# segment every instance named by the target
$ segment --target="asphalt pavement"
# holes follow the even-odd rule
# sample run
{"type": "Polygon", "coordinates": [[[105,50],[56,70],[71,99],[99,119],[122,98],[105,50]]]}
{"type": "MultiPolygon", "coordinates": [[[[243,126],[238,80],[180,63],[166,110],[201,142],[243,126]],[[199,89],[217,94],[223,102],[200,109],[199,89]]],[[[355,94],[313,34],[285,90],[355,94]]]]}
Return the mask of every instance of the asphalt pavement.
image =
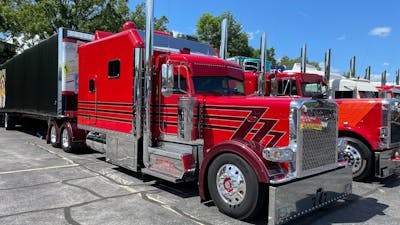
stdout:
{"type": "MultiPolygon", "coordinates": [[[[198,194],[196,183],[178,184],[173,184],[126,170],[106,162],[103,154],[85,148],[79,153],[71,154],[47,145],[40,132],[20,128],[9,132],[0,127],[0,223],[9,225],[18,224],[91,224],[95,225],[104,224],[227,224],[266,224],[267,220],[262,217],[249,221],[239,221],[223,215],[212,202],[201,203],[198,194]]],[[[367,182],[353,182],[353,193],[348,200],[341,201],[293,221],[288,224],[400,224],[400,170],[397,174],[386,179],[373,179],[367,182]]]]}

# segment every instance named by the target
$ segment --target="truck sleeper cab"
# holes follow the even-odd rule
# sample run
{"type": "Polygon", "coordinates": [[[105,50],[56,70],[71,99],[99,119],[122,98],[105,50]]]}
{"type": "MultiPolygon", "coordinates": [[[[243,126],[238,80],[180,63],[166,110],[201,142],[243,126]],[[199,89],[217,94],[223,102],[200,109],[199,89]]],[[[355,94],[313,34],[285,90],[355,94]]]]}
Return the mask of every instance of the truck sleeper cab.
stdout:
{"type": "MultiPolygon", "coordinates": [[[[205,54],[189,41],[183,46],[151,46],[151,37],[144,42],[140,33],[132,26],[126,26],[122,33],[106,35],[79,47],[79,69],[78,128],[89,131],[92,136],[99,134],[106,138],[101,145],[105,152],[107,161],[126,168],[173,182],[198,180],[200,198],[204,201],[212,199],[222,213],[237,218],[244,219],[262,212],[268,215],[270,224],[277,224],[285,222],[351,194],[351,169],[338,161],[338,152],[343,146],[337,144],[337,104],[328,100],[258,97],[244,96],[244,74],[239,65],[217,58],[209,51],[205,54]],[[269,211],[260,211],[267,205],[269,211]]],[[[177,43],[181,40],[166,36],[155,36],[154,41],[163,39],[167,43],[177,43]]],[[[152,35],[153,31],[146,31],[147,37],[152,35]]]]}

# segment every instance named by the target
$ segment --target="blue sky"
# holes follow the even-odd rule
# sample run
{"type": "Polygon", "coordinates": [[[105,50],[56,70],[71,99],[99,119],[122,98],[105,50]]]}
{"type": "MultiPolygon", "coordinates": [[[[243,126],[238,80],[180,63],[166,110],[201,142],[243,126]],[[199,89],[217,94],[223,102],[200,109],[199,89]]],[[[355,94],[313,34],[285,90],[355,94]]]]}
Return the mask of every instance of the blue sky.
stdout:
{"type": "MultiPolygon", "coordinates": [[[[396,68],[400,68],[400,0],[383,0],[379,1],[367,0],[333,0],[327,1],[319,0],[282,0],[278,1],[258,0],[247,1],[223,0],[155,0],[155,7],[154,11],[156,18],[165,15],[169,20],[168,29],[188,34],[195,34],[196,24],[200,16],[204,13],[210,13],[215,16],[227,11],[232,12],[238,22],[243,25],[243,31],[250,35],[249,44],[255,48],[259,48],[259,42],[262,32],[267,32],[267,47],[275,47],[277,59],[283,56],[298,57],[303,44],[307,42],[307,54],[310,61],[323,62],[325,53],[328,48],[332,48],[332,70],[341,73],[348,71],[350,58],[356,55],[356,71],[358,75],[363,76],[366,67],[370,65],[373,74],[381,74],[385,69],[389,73],[388,81],[393,81],[396,68]]],[[[128,5],[132,8],[142,1],[134,1],[130,0],[128,5]]]]}

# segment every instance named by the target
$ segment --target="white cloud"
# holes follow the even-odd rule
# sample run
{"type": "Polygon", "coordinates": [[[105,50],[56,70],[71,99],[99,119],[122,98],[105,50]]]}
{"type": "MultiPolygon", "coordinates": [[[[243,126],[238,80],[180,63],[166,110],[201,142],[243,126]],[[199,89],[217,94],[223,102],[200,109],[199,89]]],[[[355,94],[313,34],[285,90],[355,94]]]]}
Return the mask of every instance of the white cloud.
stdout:
{"type": "Polygon", "coordinates": [[[336,40],[341,41],[345,40],[346,38],[346,37],[343,33],[343,35],[337,37],[336,40]]]}
{"type": "MultiPolygon", "coordinates": [[[[371,81],[374,82],[381,82],[382,74],[371,74],[371,81]]],[[[391,73],[387,72],[386,75],[386,82],[387,84],[391,82],[393,79],[391,75],[391,73]]]]}
{"type": "Polygon", "coordinates": [[[390,35],[391,31],[391,27],[376,27],[372,29],[368,34],[371,36],[386,37],[390,35]]]}
{"type": "Polygon", "coordinates": [[[384,62],[383,65],[384,66],[388,66],[391,65],[387,62],[384,62]]]}
{"type": "Polygon", "coordinates": [[[256,35],[260,33],[260,30],[256,30],[255,32],[247,32],[247,34],[249,38],[249,40],[253,40],[256,35]]]}

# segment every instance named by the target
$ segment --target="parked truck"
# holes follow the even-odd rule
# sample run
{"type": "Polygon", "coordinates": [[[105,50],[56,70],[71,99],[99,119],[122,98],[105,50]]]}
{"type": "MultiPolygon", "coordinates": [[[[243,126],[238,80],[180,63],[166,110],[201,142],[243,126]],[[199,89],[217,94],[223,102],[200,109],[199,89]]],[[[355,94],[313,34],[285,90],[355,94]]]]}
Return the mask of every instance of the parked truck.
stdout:
{"type": "MultiPolygon", "coordinates": [[[[345,145],[337,138],[337,104],[329,100],[251,96],[245,96],[243,89],[244,73],[239,65],[216,57],[216,53],[201,43],[153,34],[153,1],[147,0],[146,32],[139,31],[132,22],[125,23],[122,32],[114,34],[96,30],[94,40],[78,47],[78,85],[76,121],[68,121],[86,134],[86,144],[105,153],[107,162],[138,172],[176,183],[197,180],[201,201],[213,200],[220,211],[235,218],[244,219],[260,213],[268,215],[269,224],[283,223],[345,197],[352,192],[351,170],[340,157],[345,145]]],[[[65,138],[62,130],[54,135],[65,138]]],[[[6,101],[6,113],[10,113],[6,101]]]]}
{"type": "Polygon", "coordinates": [[[400,165],[398,160],[400,153],[400,130],[399,101],[392,98],[385,99],[377,98],[377,90],[366,80],[361,80],[356,78],[350,79],[335,77],[330,80],[330,50],[327,54],[326,66],[325,70],[327,75],[323,77],[320,71],[313,70],[307,71],[307,67],[305,57],[305,45],[302,52],[302,63],[294,66],[292,70],[277,72],[267,77],[271,77],[271,92],[266,94],[273,96],[292,96],[313,97],[327,95],[337,103],[339,108],[338,112],[339,120],[338,124],[339,130],[339,137],[347,139],[347,146],[345,152],[345,157],[352,166],[353,176],[353,180],[363,180],[371,175],[382,178],[392,175],[396,169],[400,165]]]}
{"type": "Polygon", "coordinates": [[[375,87],[378,89],[379,93],[379,97],[384,98],[393,98],[400,99],[400,81],[399,83],[400,77],[400,70],[397,70],[396,72],[395,83],[391,85],[388,85],[386,82],[386,71],[383,72],[381,76],[381,85],[375,87]]]}

